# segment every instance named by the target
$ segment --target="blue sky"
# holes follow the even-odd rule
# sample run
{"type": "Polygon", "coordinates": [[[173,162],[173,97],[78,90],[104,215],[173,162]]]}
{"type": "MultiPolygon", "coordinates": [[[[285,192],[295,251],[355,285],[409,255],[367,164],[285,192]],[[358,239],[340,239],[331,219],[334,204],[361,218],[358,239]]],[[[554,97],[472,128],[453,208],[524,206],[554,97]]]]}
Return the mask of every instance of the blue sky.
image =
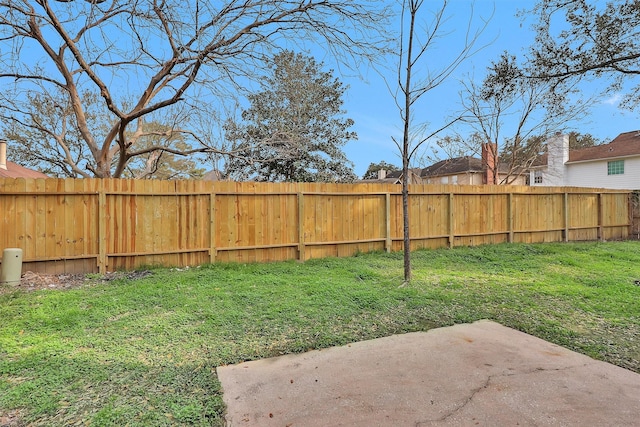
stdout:
{"type": "MultiPolygon", "coordinates": [[[[440,127],[453,112],[459,109],[460,79],[470,75],[480,83],[485,74],[487,66],[505,50],[521,57],[533,40],[534,35],[530,28],[532,23],[516,16],[517,10],[530,8],[535,2],[528,0],[452,0],[448,8],[447,35],[442,41],[446,49],[429,54],[426,63],[433,71],[447,64],[447,50],[457,52],[456,47],[461,45],[471,13],[471,4],[474,3],[474,22],[480,25],[482,19],[487,19],[493,15],[480,41],[481,45],[490,44],[469,59],[440,87],[424,96],[413,112],[434,129],[440,127]]],[[[344,148],[348,156],[354,163],[356,174],[361,177],[371,162],[385,161],[400,166],[401,162],[399,151],[391,139],[392,135],[400,139],[402,123],[400,116],[383,78],[373,70],[361,70],[362,78],[346,77],[340,79],[350,87],[345,95],[345,108],[347,116],[355,120],[354,130],[360,135],[358,141],[351,142],[344,148]]],[[[638,129],[636,114],[620,110],[616,105],[620,95],[613,94],[609,97],[598,100],[589,117],[577,123],[567,123],[567,131],[574,130],[584,134],[588,133],[607,142],[620,133],[638,129]]],[[[426,0],[423,7],[441,8],[441,2],[426,0]]],[[[388,81],[393,82],[396,76],[393,71],[383,72],[388,81]]],[[[590,84],[582,87],[587,93],[595,91],[596,85],[590,84]]]]}
{"type": "MultiPolygon", "coordinates": [[[[472,28],[479,28],[485,20],[490,20],[477,46],[486,46],[465,62],[438,88],[428,93],[414,106],[413,115],[427,125],[427,132],[440,128],[460,107],[461,79],[471,76],[479,83],[484,78],[487,68],[504,50],[521,57],[533,41],[534,35],[531,30],[532,20],[524,20],[516,15],[519,10],[531,9],[536,0],[451,0],[446,14],[445,35],[434,50],[429,50],[420,67],[414,71],[420,75],[427,68],[436,72],[451,62],[451,56],[458,53],[463,44],[466,29],[473,11],[472,28]]],[[[360,76],[334,74],[349,87],[344,97],[346,116],[353,119],[359,139],[346,145],[345,151],[349,159],[354,163],[356,175],[362,176],[371,162],[385,161],[399,166],[401,162],[399,150],[392,141],[392,136],[401,141],[402,120],[380,70],[359,69],[360,76]]],[[[617,105],[620,94],[611,94],[597,102],[588,118],[576,123],[568,123],[565,130],[591,134],[607,143],[620,133],[639,129],[637,114],[620,110],[617,105]]],[[[431,14],[442,7],[442,0],[424,0],[424,22],[430,22],[431,14]]],[[[332,68],[326,52],[319,45],[312,45],[317,60],[323,61],[328,68],[332,68]]],[[[393,62],[388,69],[382,73],[391,84],[397,80],[393,62]]],[[[126,73],[119,77],[124,77],[123,87],[138,81],[126,73]]],[[[595,92],[595,84],[588,84],[583,87],[588,96],[595,92]]],[[[454,132],[446,130],[439,135],[444,136],[454,132]]],[[[435,141],[423,145],[427,150],[435,141]]],[[[457,129],[463,136],[471,133],[457,129]]],[[[33,49],[34,55],[40,55],[41,51],[33,49]]],[[[393,31],[399,32],[399,21],[393,31]]],[[[414,163],[414,167],[424,164],[414,163]]]]}

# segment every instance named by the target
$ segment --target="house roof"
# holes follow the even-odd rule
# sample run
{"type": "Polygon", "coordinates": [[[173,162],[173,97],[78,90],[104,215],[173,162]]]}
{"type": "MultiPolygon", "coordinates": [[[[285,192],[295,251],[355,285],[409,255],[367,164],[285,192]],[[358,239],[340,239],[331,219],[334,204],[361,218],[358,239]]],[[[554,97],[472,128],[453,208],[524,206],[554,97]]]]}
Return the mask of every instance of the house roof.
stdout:
{"type": "Polygon", "coordinates": [[[535,159],[533,161],[530,166],[532,168],[540,167],[549,165],[548,164],[548,153],[545,152],[545,153],[537,155],[535,159]]]}
{"type": "MultiPolygon", "coordinates": [[[[389,171],[386,175],[387,178],[395,178],[399,179],[403,176],[403,172],[402,170],[398,170],[396,171],[389,171]]],[[[420,176],[422,170],[419,168],[409,168],[409,174],[413,174],[417,176],[420,176]]]]}
{"type": "Polygon", "coordinates": [[[440,161],[432,165],[422,169],[421,176],[424,177],[451,175],[459,173],[474,172],[482,172],[483,170],[481,159],[469,156],[462,157],[454,158],[440,161]]]}
{"type": "Polygon", "coordinates": [[[0,169],[0,177],[5,178],[48,178],[48,176],[41,172],[29,169],[12,162],[8,161],[6,163],[7,169],[0,169]]]}
{"type": "MultiPolygon", "coordinates": [[[[482,159],[470,156],[461,157],[443,160],[423,169],[422,170],[421,176],[426,178],[459,174],[464,173],[484,173],[485,170],[482,159]]],[[[508,174],[521,171],[521,168],[511,169],[508,163],[500,162],[496,171],[500,174],[508,174]]]]}
{"type": "Polygon", "coordinates": [[[364,179],[356,180],[355,183],[369,183],[367,184],[374,183],[393,184],[397,184],[401,183],[401,182],[400,178],[392,178],[386,177],[388,178],[380,179],[364,179]]]}
{"type": "Polygon", "coordinates": [[[632,131],[619,134],[615,139],[608,144],[600,145],[577,150],[570,150],[568,163],[621,157],[636,156],[640,156],[640,131],[632,131]]]}
{"type": "MultiPolygon", "coordinates": [[[[385,178],[374,178],[358,180],[355,182],[360,183],[376,183],[397,184],[402,183],[403,174],[402,170],[397,170],[393,171],[386,171],[385,178]]],[[[414,180],[420,180],[421,168],[409,168],[409,176],[414,180]]]]}

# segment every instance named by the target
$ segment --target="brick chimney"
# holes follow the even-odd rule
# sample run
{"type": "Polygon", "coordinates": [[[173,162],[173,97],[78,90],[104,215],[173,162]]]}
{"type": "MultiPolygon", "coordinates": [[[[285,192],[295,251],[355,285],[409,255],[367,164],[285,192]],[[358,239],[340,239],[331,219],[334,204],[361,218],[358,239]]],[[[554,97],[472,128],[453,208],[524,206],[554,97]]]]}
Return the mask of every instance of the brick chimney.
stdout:
{"type": "Polygon", "coordinates": [[[484,172],[483,183],[491,185],[497,184],[497,178],[496,174],[497,170],[497,143],[482,143],[482,167],[484,172]]]}
{"type": "Polygon", "coordinates": [[[7,154],[6,147],[7,145],[5,140],[0,140],[0,169],[7,170],[7,154]]]}
{"type": "Polygon", "coordinates": [[[386,172],[388,172],[384,169],[380,169],[379,171],[378,169],[378,179],[381,180],[385,179],[386,177],[386,172]]]}

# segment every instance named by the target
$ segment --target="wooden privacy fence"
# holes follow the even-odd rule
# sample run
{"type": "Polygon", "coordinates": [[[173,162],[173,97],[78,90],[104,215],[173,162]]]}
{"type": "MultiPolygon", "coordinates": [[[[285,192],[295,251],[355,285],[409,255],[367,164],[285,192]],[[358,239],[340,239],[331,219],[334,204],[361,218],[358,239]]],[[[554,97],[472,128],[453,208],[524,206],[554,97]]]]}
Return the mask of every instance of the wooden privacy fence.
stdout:
{"type": "MultiPolygon", "coordinates": [[[[168,181],[97,179],[0,179],[0,251],[5,248],[23,248],[24,269],[49,274],[110,271],[151,265],[182,266],[227,261],[254,262],[339,256],[378,250],[395,251],[402,249],[402,211],[400,186],[388,184],[317,184],[287,183],[279,184],[188,181],[168,181]]],[[[410,187],[411,249],[510,242],[538,242],[619,239],[627,239],[632,225],[631,192],[612,190],[495,186],[418,185],[410,187]]]]}
{"type": "Polygon", "coordinates": [[[629,238],[633,239],[640,240],[640,190],[637,190],[632,193],[630,197],[631,203],[630,202],[631,216],[631,220],[632,226],[629,233],[629,238]]]}

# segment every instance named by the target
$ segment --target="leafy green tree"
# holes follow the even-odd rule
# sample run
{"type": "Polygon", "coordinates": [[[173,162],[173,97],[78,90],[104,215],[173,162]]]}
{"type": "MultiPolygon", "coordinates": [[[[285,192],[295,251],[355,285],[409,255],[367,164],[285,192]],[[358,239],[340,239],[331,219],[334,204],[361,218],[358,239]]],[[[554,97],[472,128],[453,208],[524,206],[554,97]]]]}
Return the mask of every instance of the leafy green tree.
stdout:
{"type": "Polygon", "coordinates": [[[378,163],[371,163],[366,171],[362,177],[362,179],[376,179],[378,176],[378,171],[383,170],[390,172],[399,171],[400,169],[398,166],[382,161],[378,163]]]}
{"type": "Polygon", "coordinates": [[[584,78],[602,78],[608,84],[607,91],[612,92],[619,92],[627,82],[636,85],[624,91],[621,105],[630,109],[637,107],[640,100],[640,83],[637,78],[640,74],[640,3],[636,0],[615,1],[559,0],[539,0],[532,12],[537,16],[537,36],[534,44],[530,50],[527,75],[552,82],[557,86],[557,93],[562,95],[566,84],[572,84],[584,78]]]}
{"type": "Polygon", "coordinates": [[[588,133],[584,134],[574,131],[569,132],[569,146],[570,150],[575,150],[579,149],[592,147],[598,145],[600,145],[604,142],[599,139],[588,133]]]}
{"type": "Polygon", "coordinates": [[[357,138],[356,133],[349,130],[354,121],[344,117],[342,96],[347,88],[329,71],[322,71],[322,66],[313,59],[302,54],[285,51],[274,57],[268,74],[261,82],[261,91],[249,96],[250,107],[242,112],[242,121],[229,123],[227,137],[232,143],[235,155],[229,157],[226,167],[226,175],[242,180],[306,182],[317,181],[329,182],[342,181],[351,181],[355,178],[351,163],[341,149],[346,143],[357,138]]]}

